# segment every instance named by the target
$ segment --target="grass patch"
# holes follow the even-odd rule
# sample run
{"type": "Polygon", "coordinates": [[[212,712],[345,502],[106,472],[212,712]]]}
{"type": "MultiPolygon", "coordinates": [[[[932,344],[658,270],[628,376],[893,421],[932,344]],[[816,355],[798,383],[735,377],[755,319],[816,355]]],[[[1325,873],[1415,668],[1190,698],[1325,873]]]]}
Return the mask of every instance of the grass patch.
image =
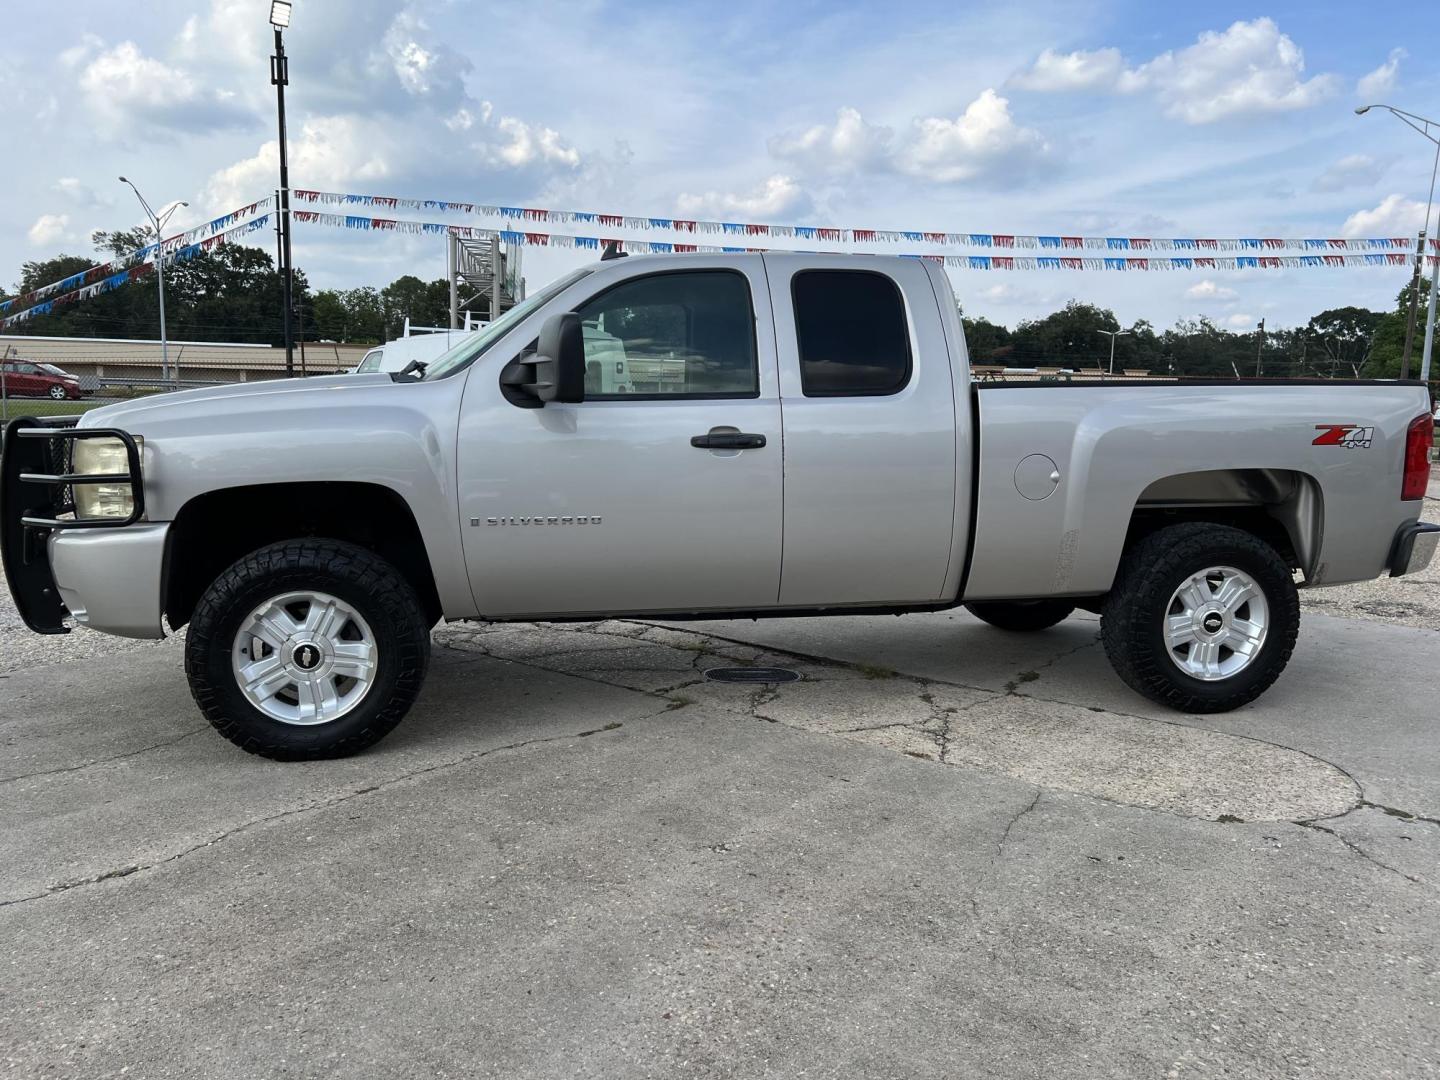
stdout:
{"type": "Polygon", "coordinates": [[[865,678],[874,680],[895,678],[897,673],[892,669],[879,665],[861,663],[854,666],[865,678]]]}
{"type": "Polygon", "coordinates": [[[0,415],[6,422],[17,417],[27,416],[41,418],[46,417],[80,415],[109,402],[77,401],[54,401],[43,399],[10,399],[0,404],[0,415]]]}

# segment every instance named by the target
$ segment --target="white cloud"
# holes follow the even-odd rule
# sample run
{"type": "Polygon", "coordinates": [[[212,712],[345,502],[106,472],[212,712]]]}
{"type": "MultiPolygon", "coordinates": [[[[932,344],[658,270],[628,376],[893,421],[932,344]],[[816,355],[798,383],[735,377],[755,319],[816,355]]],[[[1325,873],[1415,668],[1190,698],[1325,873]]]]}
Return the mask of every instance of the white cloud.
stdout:
{"type": "Polygon", "coordinates": [[[1205,279],[1186,289],[1184,295],[1186,299],[1222,303],[1233,303],[1239,298],[1236,290],[1219,284],[1209,279],[1205,279]]]}
{"type": "Polygon", "coordinates": [[[891,152],[893,132],[890,128],[868,123],[856,108],[843,107],[838,110],[834,125],[816,125],[799,134],[775,136],[768,141],[768,147],[773,156],[808,166],[845,171],[858,171],[882,165],[891,152]]]}
{"type": "Polygon", "coordinates": [[[60,177],[51,186],[51,190],[64,196],[78,207],[90,208],[113,205],[114,200],[101,195],[93,188],[76,177],[60,177]]]}
{"type": "MultiPolygon", "coordinates": [[[[289,152],[290,170],[296,186],[327,190],[356,190],[390,175],[394,149],[385,130],[349,117],[315,117],[304,122],[298,135],[292,134],[289,152]]],[[[278,180],[278,141],[270,140],[261,145],[256,153],[214,173],[208,181],[199,202],[215,212],[226,212],[273,192],[278,180]]]]}
{"type": "MultiPolygon", "coordinates": [[[[535,164],[558,165],[573,169],[581,163],[579,151],[565,143],[559,133],[547,127],[533,126],[514,117],[501,117],[496,125],[499,134],[505,137],[503,142],[487,144],[490,160],[514,168],[519,168],[535,164]]],[[[489,117],[491,108],[488,102],[484,104],[484,115],[489,117]]]]}
{"type": "Polygon", "coordinates": [[[1363,154],[1352,154],[1339,159],[1318,176],[1312,184],[1314,191],[1329,192],[1358,187],[1370,187],[1377,183],[1395,162],[1393,158],[1376,158],[1363,154]]]}
{"type": "Polygon", "coordinates": [[[1320,75],[1307,80],[1303,78],[1305,64],[1302,50],[1267,17],[1248,22],[1237,21],[1224,32],[1202,32],[1196,44],[1179,51],[1162,54],[1135,71],[1135,88],[1150,87],[1163,103],[1167,114],[1191,124],[1204,124],[1234,116],[1294,110],[1312,106],[1334,92],[1337,81],[1334,75],[1320,75]]]}
{"type": "Polygon", "coordinates": [[[975,179],[983,174],[1001,172],[1012,175],[1025,170],[1049,154],[1050,147],[1040,132],[1017,125],[1011,116],[1008,100],[988,88],[954,120],[931,117],[915,121],[914,137],[900,153],[896,161],[901,170],[912,175],[948,182],[975,179]]]}
{"type": "Polygon", "coordinates": [[[1399,63],[1409,55],[1405,49],[1397,47],[1391,50],[1387,61],[1358,80],[1356,88],[1357,97],[1372,102],[1390,92],[1396,86],[1399,63]]]}
{"type": "Polygon", "coordinates": [[[747,194],[712,192],[697,194],[682,193],[676,198],[677,212],[688,217],[716,217],[724,219],[738,218],[749,221],[772,220],[806,213],[810,207],[810,198],[793,177],[777,174],[768,178],[755,190],[747,194]]]}
{"type": "Polygon", "coordinates": [[[1048,48],[1043,51],[1030,68],[1015,74],[1008,81],[1008,85],[1021,89],[1042,92],[1057,92],[1098,89],[1103,90],[1115,89],[1127,71],[1120,50],[1115,48],[1060,53],[1048,48]]]}
{"type": "Polygon", "coordinates": [[[42,214],[30,228],[27,235],[31,243],[36,246],[47,246],[70,236],[70,217],[66,214],[42,214]]]}
{"type": "Polygon", "coordinates": [[[249,123],[255,116],[229,92],[206,88],[190,73],[142,53],[136,44],[127,40],[105,51],[92,38],[65,54],[65,62],[79,69],[77,83],[86,107],[103,125],[123,133],[133,128],[192,130],[210,130],[249,123]]]}
{"type": "Polygon", "coordinates": [[[396,15],[386,30],[382,42],[383,51],[373,54],[370,65],[372,70],[387,68],[407,95],[425,100],[443,108],[453,108],[467,101],[464,79],[473,69],[473,63],[430,33],[428,25],[408,9],[396,15]]]}
{"type": "Polygon", "coordinates": [[[1402,237],[1416,234],[1425,221],[1426,205],[1416,200],[1408,199],[1398,194],[1386,196],[1374,209],[1357,211],[1349,216],[1341,227],[1340,236],[1347,238],[1386,237],[1402,237]]]}
{"type": "Polygon", "coordinates": [[[1235,313],[1223,319],[1223,325],[1236,330],[1255,330],[1258,320],[1256,316],[1246,313],[1235,313]]]}
{"type": "Polygon", "coordinates": [[[817,125],[797,135],[774,136],[767,144],[772,154],[808,169],[829,172],[897,172],[923,179],[948,183],[983,178],[1015,177],[1049,154],[1050,146],[1040,132],[1015,124],[1007,99],[987,88],[957,117],[921,117],[914,120],[909,130],[898,140],[891,128],[866,121],[859,111],[848,106],[839,110],[834,125],[817,125]]]}
{"type": "MultiPolygon", "coordinates": [[[[340,115],[311,117],[290,137],[289,162],[294,186],[333,191],[377,193],[376,184],[409,174],[418,161],[431,164],[443,157],[474,176],[476,166],[513,173],[520,170],[571,171],[581,163],[580,153],[565,143],[557,132],[506,116],[492,122],[490,105],[483,102],[476,113],[466,113],[466,126],[459,128],[454,136],[436,134],[405,118],[340,115]]],[[[278,141],[268,140],[252,155],[211,174],[198,201],[209,212],[225,212],[274,191],[278,174],[278,141]]]]}
{"type": "Polygon", "coordinates": [[[1222,32],[1204,31],[1193,45],[1177,51],[1167,51],[1134,68],[1127,68],[1116,49],[1060,54],[1046,49],[1031,67],[1012,77],[1011,84],[1024,89],[1055,91],[1090,89],[1124,93],[1148,91],[1161,103],[1167,115],[1197,126],[1233,117],[1295,110],[1315,105],[1337,91],[1338,77],[1326,74],[1304,79],[1304,51],[1270,19],[1262,17],[1250,22],[1238,21],[1222,32]]]}

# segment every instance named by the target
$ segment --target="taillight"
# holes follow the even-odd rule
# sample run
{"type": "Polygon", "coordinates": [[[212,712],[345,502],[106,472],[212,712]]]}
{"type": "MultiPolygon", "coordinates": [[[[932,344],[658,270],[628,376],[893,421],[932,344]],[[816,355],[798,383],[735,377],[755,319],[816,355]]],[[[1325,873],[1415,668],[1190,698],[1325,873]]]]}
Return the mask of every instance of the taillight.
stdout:
{"type": "Polygon", "coordinates": [[[1433,438],[1433,419],[1427,412],[1413,420],[1407,429],[1401,498],[1406,501],[1424,499],[1427,488],[1430,470],[1429,453],[1433,438]]]}

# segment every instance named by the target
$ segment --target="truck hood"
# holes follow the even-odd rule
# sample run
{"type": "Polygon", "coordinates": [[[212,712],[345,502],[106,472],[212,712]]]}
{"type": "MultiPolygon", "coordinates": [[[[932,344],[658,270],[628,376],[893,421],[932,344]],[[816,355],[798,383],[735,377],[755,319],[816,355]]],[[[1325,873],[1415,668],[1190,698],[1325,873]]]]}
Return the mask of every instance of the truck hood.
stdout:
{"type": "Polygon", "coordinates": [[[80,427],[117,427],[125,429],[155,421],[187,419],[270,406],[287,410],[295,408],[328,408],[345,402],[358,395],[371,401],[387,387],[399,389],[387,373],[323,376],[293,379],[278,379],[200,388],[157,395],[117,403],[91,410],[78,421],[80,427]]]}

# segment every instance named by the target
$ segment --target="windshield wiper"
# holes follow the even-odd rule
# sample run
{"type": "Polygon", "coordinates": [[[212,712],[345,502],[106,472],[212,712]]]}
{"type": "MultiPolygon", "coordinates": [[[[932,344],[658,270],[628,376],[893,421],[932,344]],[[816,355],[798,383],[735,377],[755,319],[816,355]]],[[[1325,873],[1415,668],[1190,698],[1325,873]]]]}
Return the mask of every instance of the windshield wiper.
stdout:
{"type": "Polygon", "coordinates": [[[402,369],[392,376],[392,380],[398,382],[406,379],[414,373],[417,377],[411,381],[421,381],[424,377],[428,364],[418,359],[411,361],[402,369]]]}

